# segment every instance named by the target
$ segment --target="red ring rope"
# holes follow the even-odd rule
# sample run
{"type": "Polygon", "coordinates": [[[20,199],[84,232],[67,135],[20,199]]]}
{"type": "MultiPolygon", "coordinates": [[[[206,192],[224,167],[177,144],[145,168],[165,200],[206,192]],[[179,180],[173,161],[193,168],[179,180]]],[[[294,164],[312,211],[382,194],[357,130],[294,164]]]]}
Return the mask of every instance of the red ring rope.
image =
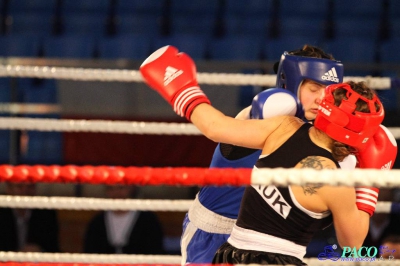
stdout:
{"type": "MultiPolygon", "coordinates": [[[[66,263],[44,262],[1,262],[2,266],[182,266],[179,264],[125,264],[113,263],[111,264],[107,263],[103,264],[99,263],[66,263]]],[[[214,265],[208,264],[189,264],[188,266],[190,265],[195,266],[234,266],[230,264],[212,264],[214,265]]]]}
{"type": "Polygon", "coordinates": [[[215,168],[196,168],[180,167],[174,168],[168,167],[162,168],[140,167],[102,166],[82,166],[68,165],[64,166],[54,165],[49,166],[39,165],[20,165],[16,166],[8,165],[0,165],[0,182],[20,182],[79,183],[102,184],[126,184],[149,185],[233,185],[249,185],[251,181],[251,175],[252,169],[241,169],[225,168],[221,169],[215,168]]]}

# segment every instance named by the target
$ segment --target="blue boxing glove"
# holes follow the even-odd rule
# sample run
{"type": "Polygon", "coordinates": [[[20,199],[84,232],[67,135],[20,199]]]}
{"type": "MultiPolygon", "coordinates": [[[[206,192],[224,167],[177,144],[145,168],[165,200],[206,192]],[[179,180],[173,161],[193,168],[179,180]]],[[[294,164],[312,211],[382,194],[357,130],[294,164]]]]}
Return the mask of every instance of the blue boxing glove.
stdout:
{"type": "Polygon", "coordinates": [[[250,119],[263,119],[280,115],[290,115],[298,117],[303,119],[304,115],[304,111],[302,106],[298,98],[294,94],[289,91],[285,89],[276,88],[273,88],[262,91],[253,98],[250,114],[250,119]]]}
{"type": "MultiPolygon", "coordinates": [[[[280,115],[287,115],[296,116],[302,119],[304,115],[303,108],[296,96],[288,90],[276,88],[272,88],[261,92],[254,97],[251,105],[242,110],[235,118],[243,120],[248,119],[263,119],[280,115]]],[[[253,154],[255,150],[228,144],[221,143],[220,148],[221,156],[229,160],[237,160],[253,154]]],[[[251,163],[254,165],[255,161],[251,163]]]]}

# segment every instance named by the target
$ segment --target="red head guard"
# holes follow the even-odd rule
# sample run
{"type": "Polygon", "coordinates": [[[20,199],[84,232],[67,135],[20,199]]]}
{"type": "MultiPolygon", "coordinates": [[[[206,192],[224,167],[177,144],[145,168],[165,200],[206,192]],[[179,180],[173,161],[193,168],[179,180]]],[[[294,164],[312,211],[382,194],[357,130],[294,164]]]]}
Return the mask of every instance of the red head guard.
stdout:
{"type": "Polygon", "coordinates": [[[364,149],[368,141],[374,134],[383,120],[384,118],[384,111],[383,106],[376,95],[370,100],[362,96],[353,90],[349,84],[344,83],[340,84],[335,84],[327,86],[325,92],[325,96],[320,105],[318,111],[318,113],[314,122],[315,127],[323,131],[332,138],[355,148],[360,151],[364,149]],[[335,106],[333,92],[339,88],[347,90],[346,95],[348,99],[343,99],[339,106],[335,106]],[[368,104],[371,113],[365,113],[356,111],[356,103],[358,99],[364,101],[368,104]],[[379,111],[376,110],[375,105],[377,103],[380,107],[379,111]]]}

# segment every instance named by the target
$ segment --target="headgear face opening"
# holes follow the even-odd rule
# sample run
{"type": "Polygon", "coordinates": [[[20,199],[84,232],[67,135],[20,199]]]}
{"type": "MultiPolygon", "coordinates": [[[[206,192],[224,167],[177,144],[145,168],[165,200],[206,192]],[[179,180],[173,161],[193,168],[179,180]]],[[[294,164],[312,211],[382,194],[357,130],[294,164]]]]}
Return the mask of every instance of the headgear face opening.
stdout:
{"type": "Polygon", "coordinates": [[[318,113],[314,122],[315,127],[323,131],[329,136],[337,141],[341,142],[355,148],[360,151],[366,147],[368,141],[375,133],[384,118],[384,111],[383,106],[376,95],[371,100],[362,96],[353,90],[348,83],[331,85],[326,87],[325,96],[322,100],[318,110],[318,113]],[[345,89],[347,99],[343,99],[339,106],[335,106],[334,93],[336,89],[345,89]],[[359,100],[365,101],[369,108],[370,113],[367,113],[356,111],[356,102],[359,100]],[[379,110],[376,110],[376,103],[380,106],[379,110]]]}
{"type": "Polygon", "coordinates": [[[277,73],[277,80],[276,84],[278,88],[284,88],[294,93],[299,98],[299,88],[304,79],[308,79],[324,85],[338,84],[343,82],[343,64],[339,61],[334,60],[300,56],[292,55],[288,52],[284,52],[280,60],[277,73]]]}

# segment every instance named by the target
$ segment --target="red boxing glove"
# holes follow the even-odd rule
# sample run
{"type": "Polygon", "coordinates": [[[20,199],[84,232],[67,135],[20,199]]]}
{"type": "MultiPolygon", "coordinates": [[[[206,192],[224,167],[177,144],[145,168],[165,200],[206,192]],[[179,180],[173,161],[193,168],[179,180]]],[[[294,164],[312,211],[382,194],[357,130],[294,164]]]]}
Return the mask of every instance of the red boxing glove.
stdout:
{"type": "MultiPolygon", "coordinates": [[[[397,155],[397,144],[395,138],[387,128],[382,125],[381,124],[377,131],[369,141],[369,143],[363,151],[357,153],[356,157],[358,161],[358,167],[363,168],[370,168],[386,170],[390,170],[392,167],[397,155]]],[[[356,202],[358,209],[367,212],[372,216],[375,210],[379,192],[379,188],[360,187],[356,187],[356,202]]]]}
{"type": "Polygon", "coordinates": [[[164,46],[151,54],[142,64],[140,67],[140,71],[145,81],[148,85],[159,93],[172,105],[175,112],[181,116],[185,116],[189,121],[192,112],[195,107],[202,103],[210,104],[210,101],[199,87],[196,78],[196,67],[192,59],[184,53],[178,53],[178,49],[172,46],[164,46]]]}
{"type": "Polygon", "coordinates": [[[362,151],[355,154],[358,161],[358,168],[370,168],[386,170],[390,170],[392,167],[397,155],[397,144],[395,139],[391,132],[390,132],[385,126],[381,125],[369,141],[365,149],[362,151]]]}

